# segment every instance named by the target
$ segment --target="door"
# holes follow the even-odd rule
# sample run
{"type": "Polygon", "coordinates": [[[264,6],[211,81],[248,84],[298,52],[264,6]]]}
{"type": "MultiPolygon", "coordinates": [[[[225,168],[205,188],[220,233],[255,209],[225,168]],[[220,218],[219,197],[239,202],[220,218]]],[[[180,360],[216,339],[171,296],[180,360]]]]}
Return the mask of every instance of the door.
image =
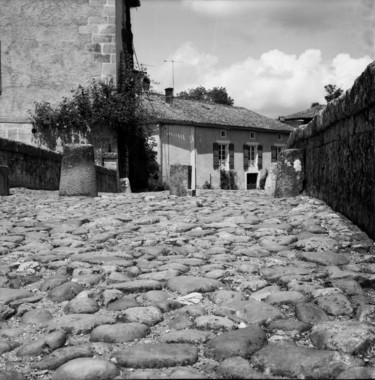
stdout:
{"type": "Polygon", "coordinates": [[[257,179],[258,174],[256,173],[247,173],[246,184],[247,182],[247,190],[256,189],[257,179]]]}

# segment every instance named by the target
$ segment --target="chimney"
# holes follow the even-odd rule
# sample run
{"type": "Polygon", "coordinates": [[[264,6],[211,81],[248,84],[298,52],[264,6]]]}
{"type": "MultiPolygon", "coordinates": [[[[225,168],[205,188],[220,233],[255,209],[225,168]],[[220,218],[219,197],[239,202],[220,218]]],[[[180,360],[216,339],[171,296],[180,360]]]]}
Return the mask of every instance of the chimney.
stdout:
{"type": "Polygon", "coordinates": [[[173,101],[174,95],[173,96],[174,89],[172,88],[166,88],[165,91],[165,97],[166,103],[171,104],[169,105],[173,105],[173,101]]]}

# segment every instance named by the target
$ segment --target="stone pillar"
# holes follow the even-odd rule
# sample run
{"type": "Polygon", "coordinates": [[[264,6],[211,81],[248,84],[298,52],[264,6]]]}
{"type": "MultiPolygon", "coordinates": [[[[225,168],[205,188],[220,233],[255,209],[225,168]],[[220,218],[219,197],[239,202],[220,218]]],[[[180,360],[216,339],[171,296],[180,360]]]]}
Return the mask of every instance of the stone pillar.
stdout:
{"type": "Polygon", "coordinates": [[[128,178],[126,177],[124,178],[120,178],[120,182],[121,192],[128,194],[132,194],[130,182],[128,178]]]}
{"type": "Polygon", "coordinates": [[[189,165],[170,165],[170,179],[169,183],[170,191],[170,195],[183,196],[188,196],[189,178],[189,165]]]}
{"type": "Polygon", "coordinates": [[[64,147],[61,169],[59,193],[60,196],[87,196],[96,197],[98,193],[97,190],[96,171],[95,166],[94,151],[93,146],[88,144],[66,144],[64,147]]]}
{"type": "Polygon", "coordinates": [[[275,193],[276,179],[277,163],[271,163],[265,183],[265,188],[264,188],[266,193],[273,196],[275,193]]]}
{"type": "Polygon", "coordinates": [[[6,196],[10,195],[9,188],[9,168],[6,166],[0,166],[0,196],[6,196]]]}
{"type": "Polygon", "coordinates": [[[289,149],[287,150],[281,151],[278,161],[276,185],[275,193],[275,197],[279,198],[284,197],[292,197],[300,195],[303,190],[304,173],[304,169],[303,150],[297,149],[289,149]]]}

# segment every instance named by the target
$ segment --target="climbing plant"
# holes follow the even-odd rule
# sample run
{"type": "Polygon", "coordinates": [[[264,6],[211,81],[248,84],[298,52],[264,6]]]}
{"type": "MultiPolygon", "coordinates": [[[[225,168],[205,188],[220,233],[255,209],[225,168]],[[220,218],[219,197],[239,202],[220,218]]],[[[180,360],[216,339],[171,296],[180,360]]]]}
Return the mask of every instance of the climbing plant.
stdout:
{"type": "Polygon", "coordinates": [[[236,172],[232,170],[229,171],[221,169],[223,170],[220,170],[220,188],[226,190],[238,190],[237,181],[237,174],[236,172]]]}

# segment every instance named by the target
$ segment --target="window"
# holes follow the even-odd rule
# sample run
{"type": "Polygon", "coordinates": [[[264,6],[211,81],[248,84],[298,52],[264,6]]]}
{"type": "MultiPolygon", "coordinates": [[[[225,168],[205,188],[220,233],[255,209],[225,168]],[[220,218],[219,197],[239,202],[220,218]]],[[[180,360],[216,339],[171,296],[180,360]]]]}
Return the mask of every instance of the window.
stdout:
{"type": "Polygon", "coordinates": [[[256,153],[256,146],[252,145],[250,146],[249,147],[249,167],[255,167],[256,153]]]}
{"type": "Polygon", "coordinates": [[[257,148],[255,145],[244,145],[243,149],[244,151],[244,167],[246,171],[249,167],[255,167],[256,162],[257,148]]]}
{"type": "Polygon", "coordinates": [[[219,144],[219,166],[226,166],[226,162],[227,154],[226,144],[219,144]]]}
{"type": "Polygon", "coordinates": [[[254,132],[250,132],[250,139],[255,139],[255,133],[254,132]]]}
{"type": "Polygon", "coordinates": [[[252,162],[251,166],[254,166],[254,163],[256,155],[256,147],[254,146],[250,146],[250,152],[249,156],[250,162],[252,162]]]}
{"type": "Polygon", "coordinates": [[[230,143],[214,143],[213,146],[213,163],[214,169],[234,170],[234,144],[230,143]]]}
{"type": "Polygon", "coordinates": [[[277,162],[280,153],[283,148],[280,146],[271,146],[271,162],[277,162]]]}
{"type": "Polygon", "coordinates": [[[225,130],[221,130],[220,133],[220,135],[222,138],[226,138],[227,136],[227,131],[225,130]]]}
{"type": "Polygon", "coordinates": [[[277,137],[278,140],[282,140],[282,135],[280,134],[278,134],[277,137]]]}

